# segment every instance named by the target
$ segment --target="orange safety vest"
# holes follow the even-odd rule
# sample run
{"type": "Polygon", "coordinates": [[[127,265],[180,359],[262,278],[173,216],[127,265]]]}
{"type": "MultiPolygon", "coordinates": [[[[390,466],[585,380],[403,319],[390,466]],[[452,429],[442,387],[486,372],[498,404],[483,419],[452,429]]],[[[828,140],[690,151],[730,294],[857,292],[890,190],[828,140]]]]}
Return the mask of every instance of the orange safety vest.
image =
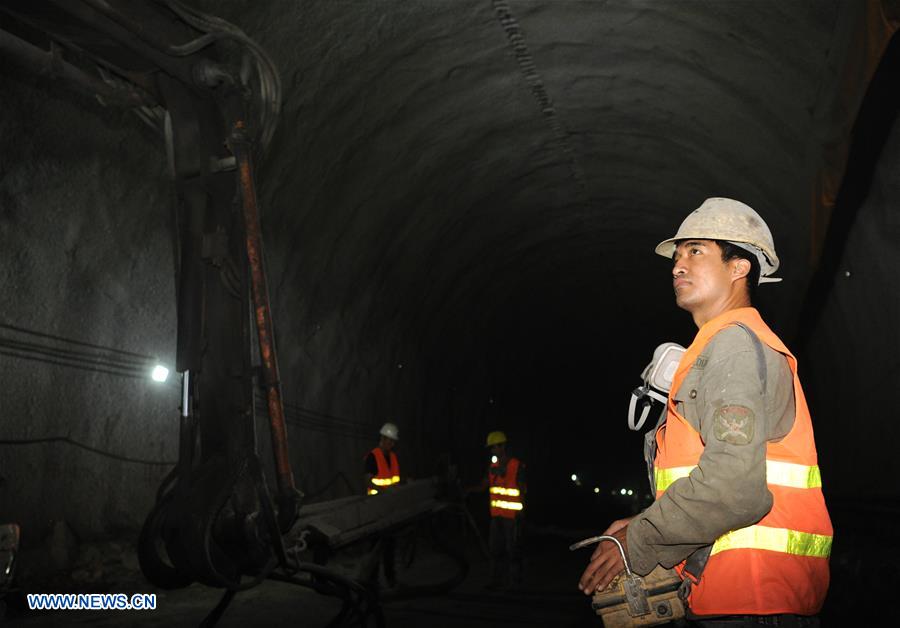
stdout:
{"type": "MultiPolygon", "coordinates": [[[[787,358],[792,373],[796,415],[791,431],[780,442],[768,442],[766,446],[767,485],[774,498],[772,509],[756,524],[726,533],[715,541],[707,564],[699,580],[691,589],[688,606],[694,615],[776,614],[814,615],[821,609],[829,584],[829,560],[833,531],[823,495],[810,414],[797,374],[797,360],[768,327],[754,308],[739,308],[724,313],[703,325],[682,358],[675,374],[669,396],[667,421],[656,433],[655,481],[658,499],[671,484],[689,475],[696,466],[704,449],[700,434],[678,413],[674,397],[695,361],[712,337],[727,326],[740,322],[755,332],[761,341],[787,358]]],[[[683,561],[676,569],[685,577],[683,561]]]]}
{"type": "Polygon", "coordinates": [[[398,458],[392,450],[390,453],[390,463],[389,465],[383,451],[380,447],[375,447],[371,452],[375,459],[377,466],[377,473],[371,480],[371,485],[368,487],[367,494],[374,495],[378,493],[378,489],[374,488],[372,485],[379,487],[386,488],[400,482],[400,472],[398,458]]]}
{"type": "Polygon", "coordinates": [[[499,475],[499,462],[492,463],[489,473],[490,515],[496,517],[515,518],[523,509],[523,502],[520,488],[517,483],[517,476],[520,462],[517,458],[511,457],[506,462],[506,475],[499,475]]]}

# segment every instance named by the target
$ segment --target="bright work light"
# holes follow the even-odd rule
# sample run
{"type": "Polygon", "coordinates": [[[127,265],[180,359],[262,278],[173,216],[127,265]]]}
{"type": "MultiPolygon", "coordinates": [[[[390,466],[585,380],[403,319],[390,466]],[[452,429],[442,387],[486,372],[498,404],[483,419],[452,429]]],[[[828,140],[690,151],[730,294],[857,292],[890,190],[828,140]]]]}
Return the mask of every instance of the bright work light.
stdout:
{"type": "Polygon", "coordinates": [[[152,379],[157,382],[164,382],[167,380],[169,373],[169,369],[159,364],[157,364],[153,369],[151,375],[152,379]]]}

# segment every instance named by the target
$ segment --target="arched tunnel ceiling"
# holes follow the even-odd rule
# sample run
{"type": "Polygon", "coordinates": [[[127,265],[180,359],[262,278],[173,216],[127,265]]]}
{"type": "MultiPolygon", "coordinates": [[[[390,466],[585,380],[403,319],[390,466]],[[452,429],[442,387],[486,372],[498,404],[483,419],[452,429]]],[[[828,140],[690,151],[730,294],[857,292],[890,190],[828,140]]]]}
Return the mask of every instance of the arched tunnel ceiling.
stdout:
{"type": "Polygon", "coordinates": [[[669,338],[688,343],[694,332],[689,318],[672,306],[667,262],[652,253],[655,244],[673,233],[683,216],[709,196],[736,196],[760,211],[775,234],[785,283],[760,297],[775,327],[791,334],[809,277],[812,221],[843,174],[843,152],[858,105],[890,32],[879,6],[839,2],[584,2],[456,0],[449,2],[334,2],[204,5],[240,25],[269,50],[282,74],[285,90],[281,126],[260,176],[265,217],[281,339],[309,338],[320,323],[343,337],[337,344],[308,344],[307,355],[288,362],[286,369],[301,378],[316,367],[315,351],[354,353],[370,364],[406,364],[409,372],[384,409],[405,406],[414,386],[431,389],[432,405],[407,407],[421,425],[426,450],[443,447],[444,434],[472,443],[472,433],[438,424],[439,418],[482,429],[501,424],[516,432],[537,465],[548,436],[557,448],[574,439],[580,452],[595,438],[598,400],[622,397],[657,342],[669,338]],[[455,381],[467,403],[433,394],[455,381]],[[480,411],[478,396],[498,398],[496,406],[480,411]],[[548,435],[543,427],[549,419],[561,427],[548,435]]]}
{"type": "MultiPolygon", "coordinates": [[[[263,193],[273,248],[291,251],[272,270],[316,308],[364,308],[371,328],[403,319],[426,345],[452,340],[520,316],[531,307],[563,326],[576,311],[602,328],[615,328],[623,306],[631,318],[649,323],[664,306],[666,265],[652,254],[652,245],[672,233],[682,216],[709,195],[740,197],[763,214],[776,234],[787,283],[776,304],[786,316],[797,308],[806,276],[813,181],[822,165],[821,116],[845,62],[847,33],[861,12],[840,2],[782,3],[718,2],[484,2],[347,2],[206,6],[241,25],[272,53],[285,82],[281,128],[263,172],[263,193]]],[[[850,86],[861,93],[863,80],[850,86]]]]}

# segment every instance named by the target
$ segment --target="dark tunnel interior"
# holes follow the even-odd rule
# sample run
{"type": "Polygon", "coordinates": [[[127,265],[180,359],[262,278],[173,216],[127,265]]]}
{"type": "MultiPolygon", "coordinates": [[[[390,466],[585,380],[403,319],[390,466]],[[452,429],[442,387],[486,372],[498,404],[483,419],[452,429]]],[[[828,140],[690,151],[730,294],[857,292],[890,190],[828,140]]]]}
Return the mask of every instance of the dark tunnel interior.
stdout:
{"type": "MultiPolygon", "coordinates": [[[[461,487],[479,483],[489,463],[486,433],[502,429],[528,469],[528,526],[563,547],[647,506],[652,500],[642,453],[644,435],[626,427],[628,399],[658,343],[690,344],[698,328],[673,300],[670,262],[653,251],[708,196],[738,198],[760,212],[774,235],[783,282],[760,286],[754,305],[796,356],[814,424],[824,492],[835,526],[831,587],[822,618],[830,626],[877,597],[896,579],[900,547],[892,535],[900,505],[896,390],[900,389],[900,212],[900,130],[897,126],[900,6],[892,0],[853,3],[831,0],[784,2],[475,0],[249,2],[190,0],[185,5],[235,24],[271,58],[281,84],[280,110],[269,147],[255,155],[255,177],[292,475],[308,506],[364,493],[362,462],[386,420],[398,424],[403,477],[423,479],[457,468],[461,487]]],[[[180,77],[102,30],[133,26],[139,41],[185,42],[202,30],[165,1],[13,2],[0,5],[0,281],[5,293],[0,311],[0,523],[15,522],[22,529],[18,591],[48,591],[80,569],[85,546],[133,542],[179,454],[179,264],[188,185],[176,175],[159,104],[125,105],[67,85],[64,64],[80,66],[108,90],[110,72],[142,92],[174,99],[180,77]],[[50,52],[38,70],[20,60],[13,39],[50,52]],[[150,382],[149,369],[158,362],[173,371],[165,383],[150,382]]],[[[257,391],[250,429],[271,491],[276,475],[264,396],[257,391]]],[[[544,625],[601,625],[575,590],[576,567],[552,604],[584,607],[589,619],[534,620],[544,625]]],[[[232,208],[235,187],[214,187],[231,175],[202,166],[204,191],[232,208]]],[[[483,532],[489,524],[484,494],[463,500],[483,532]]],[[[26,625],[50,625],[10,603],[7,619],[26,625]]],[[[387,625],[426,625],[429,621],[407,609],[387,625]]],[[[198,139],[225,119],[200,112],[198,139]]],[[[195,86],[183,92],[207,107],[220,102],[195,86]]],[[[471,613],[466,625],[502,625],[502,620],[471,613]]],[[[223,37],[213,47],[225,57],[237,40],[223,37]]]]}

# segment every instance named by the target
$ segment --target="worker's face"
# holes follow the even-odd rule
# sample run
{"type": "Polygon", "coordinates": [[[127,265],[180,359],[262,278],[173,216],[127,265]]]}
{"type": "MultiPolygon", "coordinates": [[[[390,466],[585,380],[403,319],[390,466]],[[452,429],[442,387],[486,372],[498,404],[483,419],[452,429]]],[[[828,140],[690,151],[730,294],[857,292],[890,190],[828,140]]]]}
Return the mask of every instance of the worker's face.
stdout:
{"type": "Polygon", "coordinates": [[[720,248],[713,240],[685,240],[677,245],[673,258],[674,264],[672,272],[676,302],[679,307],[690,312],[701,310],[728,298],[734,278],[733,265],[734,260],[723,262],[720,248]]]}
{"type": "Polygon", "coordinates": [[[387,451],[391,451],[395,447],[396,441],[386,436],[382,435],[380,441],[380,446],[382,450],[387,451]]]}
{"type": "Polygon", "coordinates": [[[495,444],[490,449],[492,456],[496,456],[498,459],[502,459],[505,453],[505,444],[495,444]]]}

